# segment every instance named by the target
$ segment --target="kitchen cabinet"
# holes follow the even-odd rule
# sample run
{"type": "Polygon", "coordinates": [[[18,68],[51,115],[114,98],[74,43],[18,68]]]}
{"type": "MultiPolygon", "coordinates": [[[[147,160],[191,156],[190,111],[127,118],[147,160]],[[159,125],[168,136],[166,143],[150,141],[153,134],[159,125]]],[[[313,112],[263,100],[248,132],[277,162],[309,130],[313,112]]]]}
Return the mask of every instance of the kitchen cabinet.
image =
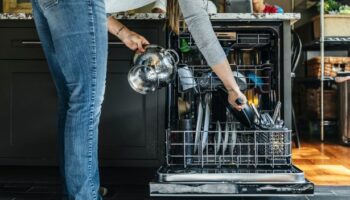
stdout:
{"type": "Polygon", "coordinates": [[[20,162],[27,162],[31,164],[37,163],[40,164],[54,160],[56,152],[56,131],[55,127],[56,115],[56,105],[57,103],[55,89],[46,65],[45,61],[26,60],[22,61],[6,60],[0,60],[0,119],[0,164],[12,164],[16,165],[20,162]]]}
{"type": "MultiPolygon", "coordinates": [[[[57,96],[39,40],[32,20],[0,20],[0,134],[0,165],[57,165],[57,141],[56,118],[57,96]]],[[[115,37],[110,36],[109,45],[106,90],[99,129],[100,131],[99,144],[100,166],[158,166],[162,163],[165,123],[165,103],[166,89],[146,96],[138,94],[131,89],[127,80],[127,74],[132,65],[133,52],[129,50],[119,41],[115,37]]],[[[143,35],[152,43],[166,46],[166,33],[163,20],[126,20],[122,21],[131,29],[143,35]]]]}

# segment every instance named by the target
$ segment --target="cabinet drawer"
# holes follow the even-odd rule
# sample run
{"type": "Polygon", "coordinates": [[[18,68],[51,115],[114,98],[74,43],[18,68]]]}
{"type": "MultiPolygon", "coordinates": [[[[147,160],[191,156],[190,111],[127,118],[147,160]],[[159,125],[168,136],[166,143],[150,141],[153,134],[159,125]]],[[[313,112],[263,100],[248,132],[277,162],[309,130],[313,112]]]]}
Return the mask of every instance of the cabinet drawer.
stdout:
{"type": "Polygon", "coordinates": [[[0,40],[0,59],[45,59],[44,54],[42,50],[40,41],[39,40],[38,35],[35,28],[0,28],[1,35],[0,40]]]}
{"type": "MultiPolygon", "coordinates": [[[[0,28],[1,35],[0,40],[0,60],[5,59],[20,59],[24,60],[29,59],[45,59],[44,52],[43,52],[39,38],[35,28],[0,28]]],[[[129,60],[133,58],[134,52],[130,50],[119,40],[113,35],[109,35],[109,54],[108,58],[114,60],[129,60]]],[[[152,27],[140,27],[132,29],[147,38],[150,43],[158,44],[163,42],[163,40],[160,41],[159,32],[158,28],[152,27]]]]}
{"type": "MultiPolygon", "coordinates": [[[[33,28],[0,28],[1,35],[0,40],[0,60],[8,60],[19,59],[23,60],[40,59],[46,59],[36,30],[33,26],[33,28]]],[[[133,52],[128,49],[122,42],[118,40],[114,37],[110,35],[111,41],[109,41],[109,48],[112,58],[119,59],[128,59],[132,58],[133,52]]]]}

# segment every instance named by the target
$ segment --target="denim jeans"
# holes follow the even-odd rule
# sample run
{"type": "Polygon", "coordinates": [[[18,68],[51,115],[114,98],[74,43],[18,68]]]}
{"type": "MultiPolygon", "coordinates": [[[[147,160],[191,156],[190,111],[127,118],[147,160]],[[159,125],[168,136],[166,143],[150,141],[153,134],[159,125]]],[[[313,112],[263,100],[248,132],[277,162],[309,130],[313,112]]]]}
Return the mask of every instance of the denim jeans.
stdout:
{"type": "Polygon", "coordinates": [[[93,200],[102,199],[98,192],[100,182],[99,178],[98,159],[98,127],[105,88],[107,57],[107,25],[104,0],[32,0],[33,8],[33,14],[38,33],[48,62],[50,71],[57,90],[58,98],[58,134],[60,171],[63,178],[64,192],[64,199],[75,200],[93,200]]]}

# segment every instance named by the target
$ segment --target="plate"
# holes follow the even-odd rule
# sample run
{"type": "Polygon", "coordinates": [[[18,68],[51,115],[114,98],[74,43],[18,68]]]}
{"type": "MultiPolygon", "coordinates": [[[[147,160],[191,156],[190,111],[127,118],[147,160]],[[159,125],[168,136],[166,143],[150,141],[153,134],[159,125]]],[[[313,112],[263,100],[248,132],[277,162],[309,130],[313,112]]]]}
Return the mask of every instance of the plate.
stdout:
{"type": "Polygon", "coordinates": [[[221,144],[222,136],[222,134],[221,125],[219,121],[217,121],[216,126],[216,131],[214,139],[215,151],[216,155],[219,152],[221,144]]]}
{"type": "Polygon", "coordinates": [[[197,114],[198,112],[196,127],[195,136],[195,140],[194,153],[196,153],[199,146],[200,138],[202,123],[203,113],[203,109],[202,102],[200,101],[198,106],[198,110],[197,114]]]}
{"type": "Polygon", "coordinates": [[[229,125],[227,121],[225,124],[225,128],[224,137],[222,151],[224,155],[228,144],[229,132],[229,125]]]}
{"type": "Polygon", "coordinates": [[[231,135],[230,133],[231,136],[229,140],[230,148],[230,152],[232,156],[236,143],[237,139],[237,137],[236,124],[234,123],[233,122],[230,126],[230,131],[231,135]]]}
{"type": "Polygon", "coordinates": [[[208,138],[208,134],[210,122],[210,98],[209,93],[206,97],[205,115],[203,130],[201,140],[201,144],[202,152],[204,151],[207,145],[208,138]]]}

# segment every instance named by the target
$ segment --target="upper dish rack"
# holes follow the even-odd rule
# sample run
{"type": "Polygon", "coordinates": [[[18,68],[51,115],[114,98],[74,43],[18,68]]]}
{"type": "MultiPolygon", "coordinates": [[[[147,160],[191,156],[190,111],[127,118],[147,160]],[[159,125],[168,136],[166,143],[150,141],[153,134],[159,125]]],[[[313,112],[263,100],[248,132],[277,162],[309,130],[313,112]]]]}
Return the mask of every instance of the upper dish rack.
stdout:
{"type": "MultiPolygon", "coordinates": [[[[187,71],[184,73],[179,73],[178,78],[179,87],[178,88],[178,92],[183,92],[190,88],[194,88],[197,92],[201,93],[205,93],[209,92],[216,91],[218,86],[222,86],[223,84],[217,76],[212,71],[210,67],[206,65],[185,65],[178,71],[187,71]]],[[[269,93],[271,90],[272,80],[271,73],[273,69],[273,64],[253,65],[239,65],[231,64],[231,68],[233,69],[233,73],[237,83],[242,91],[248,89],[253,88],[257,90],[261,93],[269,93]]]]}
{"type": "MultiPolygon", "coordinates": [[[[221,43],[232,43],[232,47],[239,48],[256,48],[264,46],[270,44],[271,40],[271,35],[269,34],[259,33],[246,33],[226,32],[216,32],[218,39],[221,43]]],[[[180,36],[178,38],[178,47],[180,50],[183,46],[185,41],[186,42],[186,46],[191,47],[196,47],[195,41],[193,39],[190,33],[188,32],[182,32],[180,36]]]]}

